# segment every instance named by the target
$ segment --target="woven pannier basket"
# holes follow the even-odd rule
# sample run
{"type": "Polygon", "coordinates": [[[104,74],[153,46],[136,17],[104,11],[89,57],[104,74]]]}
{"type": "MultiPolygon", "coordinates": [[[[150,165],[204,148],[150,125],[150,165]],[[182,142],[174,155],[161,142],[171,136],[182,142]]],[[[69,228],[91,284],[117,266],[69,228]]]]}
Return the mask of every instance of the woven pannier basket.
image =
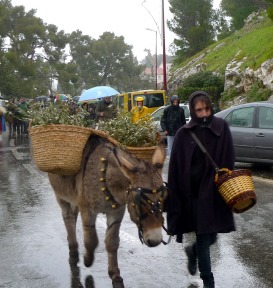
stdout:
{"type": "MultiPolygon", "coordinates": [[[[151,161],[154,153],[157,147],[158,146],[151,146],[143,147],[145,146],[140,147],[136,147],[126,146],[122,147],[122,145],[116,140],[110,136],[108,136],[107,139],[108,141],[117,146],[119,146],[123,149],[130,153],[134,155],[138,158],[142,160],[146,160],[151,161]]],[[[101,134],[100,136],[102,136],[101,134]]]]}
{"type": "Polygon", "coordinates": [[[154,153],[157,146],[143,147],[132,147],[128,146],[127,145],[126,150],[132,154],[133,154],[138,158],[144,160],[146,160],[151,161],[154,153]]]}
{"type": "Polygon", "coordinates": [[[47,125],[33,126],[30,125],[29,132],[31,140],[32,152],[36,165],[41,171],[64,175],[74,175],[79,171],[84,147],[88,139],[92,133],[91,129],[74,125],[52,124],[47,125]]]}
{"type": "Polygon", "coordinates": [[[256,195],[254,191],[254,186],[251,171],[247,169],[230,170],[225,168],[219,170],[215,177],[215,182],[219,192],[229,207],[231,208],[233,212],[237,213],[241,213],[253,207],[256,203],[256,195]]]}
{"type": "Polygon", "coordinates": [[[124,146],[120,144],[120,142],[110,136],[106,133],[102,131],[98,130],[95,130],[93,133],[107,139],[110,142],[116,146],[134,155],[139,159],[151,161],[153,157],[155,150],[157,146],[138,147],[124,146]]]}

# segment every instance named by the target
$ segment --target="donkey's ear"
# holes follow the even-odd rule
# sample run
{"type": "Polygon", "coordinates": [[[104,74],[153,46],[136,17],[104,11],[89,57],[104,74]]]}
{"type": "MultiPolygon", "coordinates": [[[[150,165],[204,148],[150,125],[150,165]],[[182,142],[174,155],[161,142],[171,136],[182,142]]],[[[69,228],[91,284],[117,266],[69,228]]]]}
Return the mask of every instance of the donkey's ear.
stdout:
{"type": "Polygon", "coordinates": [[[153,165],[160,164],[163,166],[164,161],[166,156],[166,146],[164,142],[163,141],[159,143],[156,149],[152,158],[152,163],[153,165]]]}
{"type": "Polygon", "coordinates": [[[120,150],[115,148],[114,150],[114,154],[122,170],[125,175],[125,176],[129,177],[129,174],[132,173],[136,172],[136,166],[129,161],[123,156],[121,155],[120,150]]]}

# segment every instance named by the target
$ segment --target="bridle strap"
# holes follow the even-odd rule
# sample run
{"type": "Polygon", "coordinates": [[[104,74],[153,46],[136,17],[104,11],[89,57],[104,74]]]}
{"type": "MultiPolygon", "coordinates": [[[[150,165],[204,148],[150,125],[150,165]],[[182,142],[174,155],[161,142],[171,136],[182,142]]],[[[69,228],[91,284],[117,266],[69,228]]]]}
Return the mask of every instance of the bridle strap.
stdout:
{"type": "MultiPolygon", "coordinates": [[[[167,242],[162,239],[161,243],[165,245],[169,244],[171,241],[171,237],[172,237],[170,234],[167,242]]],[[[162,226],[165,232],[168,234],[168,231],[163,222],[162,226]]]]}
{"type": "MultiPolygon", "coordinates": [[[[150,213],[162,213],[162,205],[161,201],[163,201],[166,190],[167,192],[167,187],[165,181],[164,183],[160,188],[156,190],[152,190],[141,188],[130,188],[129,192],[135,191],[136,193],[135,201],[134,205],[136,210],[137,216],[139,222],[137,226],[138,226],[138,230],[139,238],[142,244],[143,244],[143,231],[142,222],[148,215],[148,213],[144,214],[142,213],[141,208],[141,203],[142,201],[151,208],[150,213]],[[159,193],[160,191],[162,194],[161,196],[162,200],[155,203],[146,195],[144,194],[155,194],[159,193]]],[[[161,242],[165,245],[169,244],[171,239],[171,235],[166,243],[166,241],[162,240],[161,242]]],[[[164,218],[163,216],[162,228],[168,233],[167,229],[164,225],[164,218]]]]}

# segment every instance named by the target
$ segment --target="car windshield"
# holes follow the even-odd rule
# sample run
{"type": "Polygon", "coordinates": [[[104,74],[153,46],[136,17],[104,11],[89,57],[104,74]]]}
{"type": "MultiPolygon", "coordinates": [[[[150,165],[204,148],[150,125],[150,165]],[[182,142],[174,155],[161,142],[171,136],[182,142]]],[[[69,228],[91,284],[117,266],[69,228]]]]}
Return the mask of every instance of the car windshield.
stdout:
{"type": "Polygon", "coordinates": [[[187,105],[180,105],[184,110],[185,117],[188,118],[190,117],[190,113],[189,109],[187,105]]]}
{"type": "Polygon", "coordinates": [[[141,94],[138,94],[134,95],[134,102],[136,106],[136,100],[138,97],[142,97],[144,100],[144,106],[148,107],[149,108],[158,107],[164,105],[164,100],[163,93],[145,93],[141,94]]]}
{"type": "MultiPolygon", "coordinates": [[[[162,106],[152,113],[152,116],[155,121],[159,121],[160,120],[163,113],[164,109],[166,106],[162,106]]],[[[180,104],[180,108],[181,106],[184,110],[185,117],[187,122],[190,120],[190,112],[188,106],[184,104],[180,104]]]]}

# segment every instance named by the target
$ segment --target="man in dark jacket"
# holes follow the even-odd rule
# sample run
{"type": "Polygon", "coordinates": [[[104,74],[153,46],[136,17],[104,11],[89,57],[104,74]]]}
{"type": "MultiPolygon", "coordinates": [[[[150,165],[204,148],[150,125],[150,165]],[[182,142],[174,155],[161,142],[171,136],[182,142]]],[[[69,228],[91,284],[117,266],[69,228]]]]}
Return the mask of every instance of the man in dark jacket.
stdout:
{"type": "Polygon", "coordinates": [[[111,119],[116,118],[117,114],[117,109],[116,105],[112,102],[112,98],[110,97],[104,97],[102,100],[97,103],[95,111],[96,116],[99,121],[103,121],[111,119]]]}
{"type": "Polygon", "coordinates": [[[193,275],[197,273],[197,259],[199,271],[205,287],[215,288],[213,272],[211,271],[210,246],[216,241],[217,233],[227,233],[235,230],[235,226],[232,212],[217,190],[214,180],[216,172],[212,165],[197,145],[191,136],[190,131],[194,132],[218,166],[221,168],[227,168],[230,170],[234,169],[235,157],[232,138],[227,122],[223,119],[214,117],[212,103],[207,93],[201,91],[197,91],[190,96],[189,105],[191,117],[190,122],[182,127],[176,134],[173,145],[169,166],[168,179],[168,183],[170,191],[170,198],[168,204],[167,216],[168,230],[171,235],[177,235],[177,242],[182,242],[184,233],[195,232],[196,236],[196,241],[193,245],[185,247],[185,251],[188,258],[188,269],[190,274],[193,275]]]}
{"type": "Polygon", "coordinates": [[[160,124],[162,129],[167,137],[168,152],[168,156],[172,155],[171,154],[171,151],[174,139],[174,137],[179,128],[186,124],[185,116],[183,108],[179,106],[180,101],[179,100],[178,96],[175,95],[171,97],[171,105],[167,106],[164,110],[161,119],[160,124]]]}

